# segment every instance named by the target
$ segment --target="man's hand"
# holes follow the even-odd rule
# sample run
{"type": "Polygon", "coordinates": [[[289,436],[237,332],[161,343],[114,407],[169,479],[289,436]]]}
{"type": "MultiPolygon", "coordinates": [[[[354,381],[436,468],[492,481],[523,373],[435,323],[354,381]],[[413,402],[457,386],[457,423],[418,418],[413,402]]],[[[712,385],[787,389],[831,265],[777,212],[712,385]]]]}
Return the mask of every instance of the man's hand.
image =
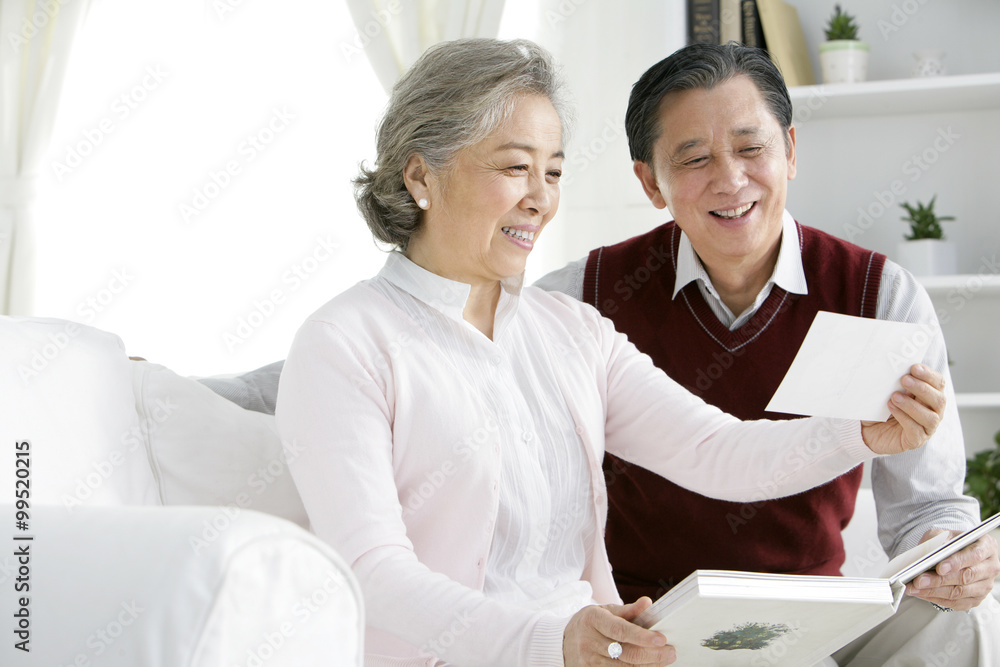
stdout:
{"type": "Polygon", "coordinates": [[[675,649],[667,644],[663,634],[645,629],[630,622],[652,605],[650,598],[642,597],[630,605],[593,605],[585,607],[574,615],[565,629],[563,645],[564,663],[567,667],[577,667],[593,665],[669,665],[676,660],[675,649]],[[608,653],[608,646],[613,642],[618,642],[623,649],[619,658],[613,660],[608,653]]]}
{"type": "Polygon", "coordinates": [[[921,447],[936,430],[943,417],[945,408],[944,380],[942,375],[921,364],[915,364],[910,368],[910,373],[902,378],[901,383],[906,393],[894,392],[888,403],[891,416],[886,422],[862,422],[862,438],[870,449],[878,454],[896,454],[921,447]]]}
{"type": "MultiPolygon", "coordinates": [[[[1000,572],[1000,561],[997,542],[992,536],[987,535],[978,541],[940,562],[935,569],[920,575],[906,586],[906,593],[944,607],[960,610],[966,610],[976,607],[991,593],[995,579],[1000,572]]],[[[931,529],[920,539],[922,543],[944,531],[940,529],[931,529]]],[[[958,535],[959,531],[950,531],[952,537],[958,535]]]]}

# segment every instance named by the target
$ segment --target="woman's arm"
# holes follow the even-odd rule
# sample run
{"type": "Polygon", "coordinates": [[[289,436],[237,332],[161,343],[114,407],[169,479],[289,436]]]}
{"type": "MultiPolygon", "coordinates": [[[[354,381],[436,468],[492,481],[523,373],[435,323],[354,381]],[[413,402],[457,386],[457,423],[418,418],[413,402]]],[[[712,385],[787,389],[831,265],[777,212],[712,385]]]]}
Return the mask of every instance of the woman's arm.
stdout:
{"type": "Polygon", "coordinates": [[[818,418],[777,421],[762,420],[742,422],[699,399],[670,378],[613,327],[612,321],[596,316],[595,328],[607,366],[606,450],[649,469],[690,490],[713,497],[739,502],[755,501],[798,493],[833,479],[878,454],[919,447],[933,431],[943,411],[943,393],[927,384],[917,391],[938,411],[917,405],[911,400],[892,408],[894,417],[884,424],[865,424],[850,420],[818,418]],[[911,410],[922,422],[918,424],[911,419],[911,410]]]}
{"type": "MultiPolygon", "coordinates": [[[[394,400],[391,373],[376,369],[372,353],[359,351],[330,324],[310,320],[299,330],[282,373],[277,410],[278,430],[284,442],[293,442],[301,453],[288,463],[316,534],[332,545],[352,566],[364,592],[368,624],[456,665],[486,665],[505,664],[562,665],[562,636],[568,619],[498,603],[442,574],[433,572],[419,561],[408,536],[394,476],[393,459],[394,400]]],[[[442,526],[451,536],[472,530],[470,526],[442,526]]],[[[426,409],[435,409],[430,395],[426,409]]]]}

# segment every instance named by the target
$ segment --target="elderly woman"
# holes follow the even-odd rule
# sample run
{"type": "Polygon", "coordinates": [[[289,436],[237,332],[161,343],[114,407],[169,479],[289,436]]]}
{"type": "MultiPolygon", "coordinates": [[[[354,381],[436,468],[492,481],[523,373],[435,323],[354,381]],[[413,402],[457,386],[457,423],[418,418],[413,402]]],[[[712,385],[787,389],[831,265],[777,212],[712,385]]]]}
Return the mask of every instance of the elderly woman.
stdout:
{"type": "Polygon", "coordinates": [[[914,366],[912,395],[894,394],[888,423],[870,424],[828,419],[743,423],[694,397],[656,368],[589,305],[521,284],[526,258],[557,209],[563,158],[563,106],[548,54],[528,41],[462,40],[428,50],[396,86],[379,129],[376,164],[357,179],[359,206],[376,239],[395,246],[381,273],[334,298],[307,320],[297,335],[282,372],[276,415],[281,436],[303,450],[289,465],[315,530],[350,562],[366,597],[369,665],[514,665],[669,664],[676,657],[666,638],[629,622],[650,604],[648,598],[621,607],[602,540],[607,497],[600,464],[606,450],[704,494],[740,501],[799,492],[845,472],[873,456],[918,448],[934,430],[944,408],[939,375],[914,366]]]}

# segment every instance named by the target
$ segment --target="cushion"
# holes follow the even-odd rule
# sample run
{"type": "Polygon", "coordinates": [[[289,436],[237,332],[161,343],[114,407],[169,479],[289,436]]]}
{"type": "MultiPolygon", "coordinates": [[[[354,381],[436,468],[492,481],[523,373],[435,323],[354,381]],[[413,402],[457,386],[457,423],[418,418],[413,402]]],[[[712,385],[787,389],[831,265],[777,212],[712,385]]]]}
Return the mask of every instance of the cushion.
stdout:
{"type": "Polygon", "coordinates": [[[156,488],[141,440],[135,438],[140,431],[131,388],[131,368],[122,342],[117,336],[85,325],[57,319],[0,316],[0,435],[4,444],[0,464],[0,489],[4,504],[13,502],[15,489],[30,492],[30,504],[60,504],[73,511],[80,506],[158,503],[156,488]]]}
{"type": "MultiPolygon", "coordinates": [[[[277,434],[273,415],[247,410],[220,396],[193,378],[183,377],[160,365],[144,361],[132,361],[132,377],[136,408],[151,467],[158,483],[160,498],[165,505],[228,505],[238,509],[250,509],[283,517],[304,527],[309,526],[305,511],[289,473],[282,444],[277,434]]],[[[288,456],[295,456],[295,447],[288,447],[288,456]]]]}

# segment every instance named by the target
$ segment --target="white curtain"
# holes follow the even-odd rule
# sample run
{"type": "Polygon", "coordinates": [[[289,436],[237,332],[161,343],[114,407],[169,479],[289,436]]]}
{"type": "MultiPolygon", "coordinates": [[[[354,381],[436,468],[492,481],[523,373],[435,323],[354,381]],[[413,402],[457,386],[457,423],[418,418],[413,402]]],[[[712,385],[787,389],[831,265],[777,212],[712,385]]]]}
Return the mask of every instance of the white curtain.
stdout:
{"type": "Polygon", "coordinates": [[[40,163],[47,149],[72,44],[90,5],[90,0],[0,0],[0,313],[26,315],[33,309],[34,261],[30,212],[37,178],[42,167],[40,163]]]}
{"type": "Polygon", "coordinates": [[[496,37],[505,0],[347,0],[358,33],[358,37],[383,87],[388,92],[402,73],[429,47],[439,42],[467,37],[496,37]]]}

